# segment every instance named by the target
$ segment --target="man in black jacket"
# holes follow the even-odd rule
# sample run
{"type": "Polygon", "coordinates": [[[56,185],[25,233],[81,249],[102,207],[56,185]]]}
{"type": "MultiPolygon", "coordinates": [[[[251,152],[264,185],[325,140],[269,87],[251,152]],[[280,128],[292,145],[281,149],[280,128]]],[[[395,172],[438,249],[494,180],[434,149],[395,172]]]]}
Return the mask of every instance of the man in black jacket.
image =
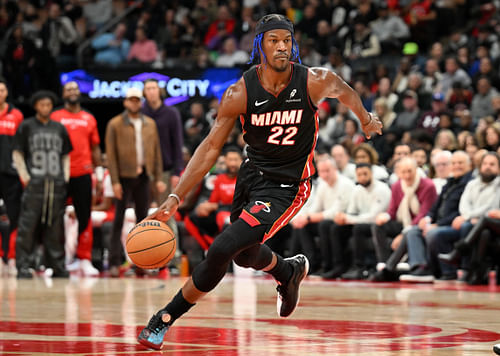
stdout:
{"type": "Polygon", "coordinates": [[[449,271],[445,268],[440,272],[439,260],[433,258],[428,261],[425,241],[428,236],[438,231],[440,226],[445,226],[450,225],[454,218],[459,215],[459,202],[466,185],[472,178],[471,165],[469,156],[463,151],[456,151],[452,157],[452,177],[449,178],[438,198],[426,216],[419,221],[418,226],[412,226],[408,231],[404,232],[403,240],[387,261],[384,269],[376,273],[371,279],[374,281],[389,281],[398,279],[398,275],[395,270],[397,264],[406,253],[408,253],[411,270],[410,274],[400,276],[401,280],[416,282],[432,282],[434,278],[433,274],[440,276],[442,271],[442,278],[449,278],[456,277],[456,271],[453,270],[449,271]]]}

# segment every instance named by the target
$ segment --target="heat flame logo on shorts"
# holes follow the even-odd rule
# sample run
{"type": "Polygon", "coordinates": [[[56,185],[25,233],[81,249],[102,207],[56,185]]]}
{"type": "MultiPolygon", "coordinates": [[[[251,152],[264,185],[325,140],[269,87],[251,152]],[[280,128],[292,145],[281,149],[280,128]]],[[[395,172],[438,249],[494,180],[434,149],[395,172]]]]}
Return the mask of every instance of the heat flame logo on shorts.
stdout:
{"type": "Polygon", "coordinates": [[[254,213],[258,213],[261,211],[268,213],[270,212],[270,209],[271,203],[269,202],[255,201],[255,205],[250,209],[250,212],[256,214],[254,213]]]}

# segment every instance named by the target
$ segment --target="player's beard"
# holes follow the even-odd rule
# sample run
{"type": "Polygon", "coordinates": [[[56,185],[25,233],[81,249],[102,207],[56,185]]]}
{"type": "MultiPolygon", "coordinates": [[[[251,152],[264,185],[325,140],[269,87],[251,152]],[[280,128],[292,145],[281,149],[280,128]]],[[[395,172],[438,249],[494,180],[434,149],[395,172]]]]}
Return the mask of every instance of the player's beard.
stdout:
{"type": "MultiPolygon", "coordinates": [[[[269,63],[267,64],[271,67],[270,68],[277,72],[284,72],[288,69],[289,65],[289,60],[283,61],[283,64],[280,66],[269,63]]],[[[276,63],[280,63],[280,61],[279,59],[275,59],[276,63]]]]}

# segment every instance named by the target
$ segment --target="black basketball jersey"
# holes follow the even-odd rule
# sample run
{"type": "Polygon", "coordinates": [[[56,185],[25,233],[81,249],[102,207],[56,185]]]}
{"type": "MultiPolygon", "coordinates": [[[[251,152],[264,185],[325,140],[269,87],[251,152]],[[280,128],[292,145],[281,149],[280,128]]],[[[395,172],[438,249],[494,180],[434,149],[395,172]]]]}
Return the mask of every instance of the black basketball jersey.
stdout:
{"type": "Polygon", "coordinates": [[[314,174],[313,155],[317,139],[318,127],[318,120],[316,114],[316,109],[309,96],[307,87],[308,67],[292,62],[292,73],[288,84],[282,91],[275,95],[263,88],[257,70],[258,66],[253,67],[243,74],[247,93],[247,103],[246,114],[241,116],[244,138],[248,146],[247,151],[250,161],[264,174],[279,181],[298,181],[309,177],[314,174]]]}
{"type": "Polygon", "coordinates": [[[23,121],[20,125],[14,138],[14,149],[23,153],[29,174],[33,178],[45,178],[64,179],[62,157],[70,152],[72,148],[68,133],[63,125],[50,119],[46,124],[33,117],[23,121]]]}

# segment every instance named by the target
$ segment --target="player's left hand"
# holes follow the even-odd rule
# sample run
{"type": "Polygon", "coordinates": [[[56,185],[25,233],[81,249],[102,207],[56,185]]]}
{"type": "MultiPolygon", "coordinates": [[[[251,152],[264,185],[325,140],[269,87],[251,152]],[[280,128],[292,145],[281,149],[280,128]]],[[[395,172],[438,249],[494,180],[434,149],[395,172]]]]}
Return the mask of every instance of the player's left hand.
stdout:
{"type": "Polygon", "coordinates": [[[382,129],[383,125],[379,118],[375,115],[371,113],[368,113],[370,117],[370,119],[368,123],[364,124],[362,122],[362,129],[367,139],[370,139],[372,134],[375,133],[382,135],[382,129]]]}

